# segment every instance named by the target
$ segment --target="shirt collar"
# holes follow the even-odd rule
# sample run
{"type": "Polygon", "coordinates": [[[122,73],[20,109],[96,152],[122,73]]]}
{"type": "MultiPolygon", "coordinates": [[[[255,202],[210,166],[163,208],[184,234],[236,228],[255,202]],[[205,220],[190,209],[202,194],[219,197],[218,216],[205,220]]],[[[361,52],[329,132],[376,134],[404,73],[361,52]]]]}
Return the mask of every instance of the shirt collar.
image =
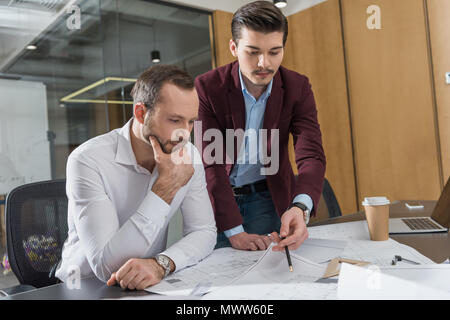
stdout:
{"type": "MultiPolygon", "coordinates": [[[[262,94],[258,100],[264,101],[265,100],[270,96],[272,88],[273,82],[273,78],[268,85],[266,89],[263,94],[262,94]]],[[[251,96],[254,100],[254,98],[248,91],[243,80],[242,75],[240,68],[239,69],[239,77],[242,90],[242,92],[246,95],[251,96]]]]}
{"type": "Polygon", "coordinates": [[[134,118],[132,118],[119,130],[118,135],[117,148],[116,152],[115,161],[127,165],[137,165],[137,163],[131,144],[130,131],[132,122],[134,118]]]}

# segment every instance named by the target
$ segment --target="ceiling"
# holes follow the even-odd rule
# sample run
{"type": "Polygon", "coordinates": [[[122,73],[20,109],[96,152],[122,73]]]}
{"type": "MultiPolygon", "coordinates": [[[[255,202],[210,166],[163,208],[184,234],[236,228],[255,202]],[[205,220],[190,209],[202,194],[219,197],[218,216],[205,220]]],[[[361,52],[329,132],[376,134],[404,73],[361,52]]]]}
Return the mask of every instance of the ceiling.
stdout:
{"type": "Polygon", "coordinates": [[[163,63],[180,65],[195,70],[195,64],[201,64],[210,61],[209,27],[206,14],[198,11],[163,5],[149,1],[127,0],[82,0],[76,1],[0,0],[0,78],[18,79],[42,82],[53,87],[64,95],[107,76],[117,76],[136,77],[151,64],[149,57],[151,50],[159,50],[163,58],[163,63]],[[66,24],[67,19],[73,12],[69,9],[74,5],[79,6],[81,14],[79,30],[69,30],[66,24]],[[32,51],[25,49],[28,44],[36,44],[39,49],[32,51]],[[199,37],[186,37],[194,33],[199,37]]]}
{"type": "Polygon", "coordinates": [[[153,20],[169,22],[175,24],[204,28],[202,17],[198,12],[182,10],[178,7],[157,5],[149,1],[83,0],[0,0],[0,72],[4,72],[19,57],[27,52],[25,48],[29,45],[48,36],[45,32],[51,30],[51,33],[66,39],[66,41],[89,41],[91,36],[86,32],[87,36],[83,38],[75,32],[70,32],[64,22],[75,12],[70,9],[75,5],[81,8],[81,24],[84,30],[88,31],[92,23],[98,23],[93,16],[99,17],[101,12],[102,16],[115,15],[120,11],[120,19],[126,21],[132,21],[136,24],[151,25],[153,20]]]}

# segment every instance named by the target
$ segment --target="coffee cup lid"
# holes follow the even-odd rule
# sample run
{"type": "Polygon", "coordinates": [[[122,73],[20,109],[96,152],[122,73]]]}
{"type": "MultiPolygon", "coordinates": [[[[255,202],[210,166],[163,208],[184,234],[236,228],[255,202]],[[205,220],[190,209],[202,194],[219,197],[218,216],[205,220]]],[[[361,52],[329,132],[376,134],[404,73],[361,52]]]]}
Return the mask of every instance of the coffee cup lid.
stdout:
{"type": "Polygon", "coordinates": [[[390,204],[390,201],[385,197],[365,197],[364,201],[362,203],[363,206],[371,206],[386,205],[390,204]]]}

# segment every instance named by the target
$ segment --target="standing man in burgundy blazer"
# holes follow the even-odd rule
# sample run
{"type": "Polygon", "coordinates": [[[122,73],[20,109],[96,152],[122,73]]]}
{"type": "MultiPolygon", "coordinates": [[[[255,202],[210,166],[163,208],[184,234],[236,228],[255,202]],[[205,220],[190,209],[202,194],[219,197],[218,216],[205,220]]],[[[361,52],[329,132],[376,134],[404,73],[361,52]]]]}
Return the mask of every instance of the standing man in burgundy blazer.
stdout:
{"type": "MultiPolygon", "coordinates": [[[[260,137],[257,147],[260,153],[262,143],[266,143],[268,152],[278,163],[278,170],[273,174],[262,174],[268,166],[265,162],[237,162],[252,149],[248,139],[243,141],[241,146],[234,146],[233,164],[223,161],[208,162],[204,157],[207,186],[214,211],[219,234],[216,248],[227,246],[245,250],[265,250],[273,240],[278,243],[273,250],[297,249],[308,236],[306,225],[317,207],[322,190],[326,164],[314,98],[308,79],[304,76],[280,66],[282,61],[288,30],[287,19],[278,8],[268,1],[257,1],[243,6],[233,15],[230,48],[237,61],[198,76],[195,82],[200,101],[199,119],[202,123],[202,134],[209,129],[219,130],[224,134],[221,143],[225,144],[225,134],[227,129],[259,130],[268,129],[267,141],[260,137]],[[299,174],[297,178],[293,174],[289,159],[288,150],[289,132],[294,136],[295,158],[299,174]],[[271,129],[278,129],[278,141],[270,140],[276,136],[271,129]]],[[[202,135],[203,151],[212,143],[202,135]]]]}

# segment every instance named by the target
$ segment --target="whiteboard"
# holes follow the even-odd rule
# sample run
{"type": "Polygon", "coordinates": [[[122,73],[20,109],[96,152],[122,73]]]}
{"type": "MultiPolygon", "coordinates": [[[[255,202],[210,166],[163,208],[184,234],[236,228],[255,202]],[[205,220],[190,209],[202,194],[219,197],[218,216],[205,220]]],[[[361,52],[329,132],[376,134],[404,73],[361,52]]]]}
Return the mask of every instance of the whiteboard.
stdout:
{"type": "Polygon", "coordinates": [[[44,84],[39,82],[0,79],[0,194],[7,194],[14,188],[22,184],[51,179],[51,171],[49,143],[47,137],[48,126],[47,109],[46,88],[44,84]]]}

